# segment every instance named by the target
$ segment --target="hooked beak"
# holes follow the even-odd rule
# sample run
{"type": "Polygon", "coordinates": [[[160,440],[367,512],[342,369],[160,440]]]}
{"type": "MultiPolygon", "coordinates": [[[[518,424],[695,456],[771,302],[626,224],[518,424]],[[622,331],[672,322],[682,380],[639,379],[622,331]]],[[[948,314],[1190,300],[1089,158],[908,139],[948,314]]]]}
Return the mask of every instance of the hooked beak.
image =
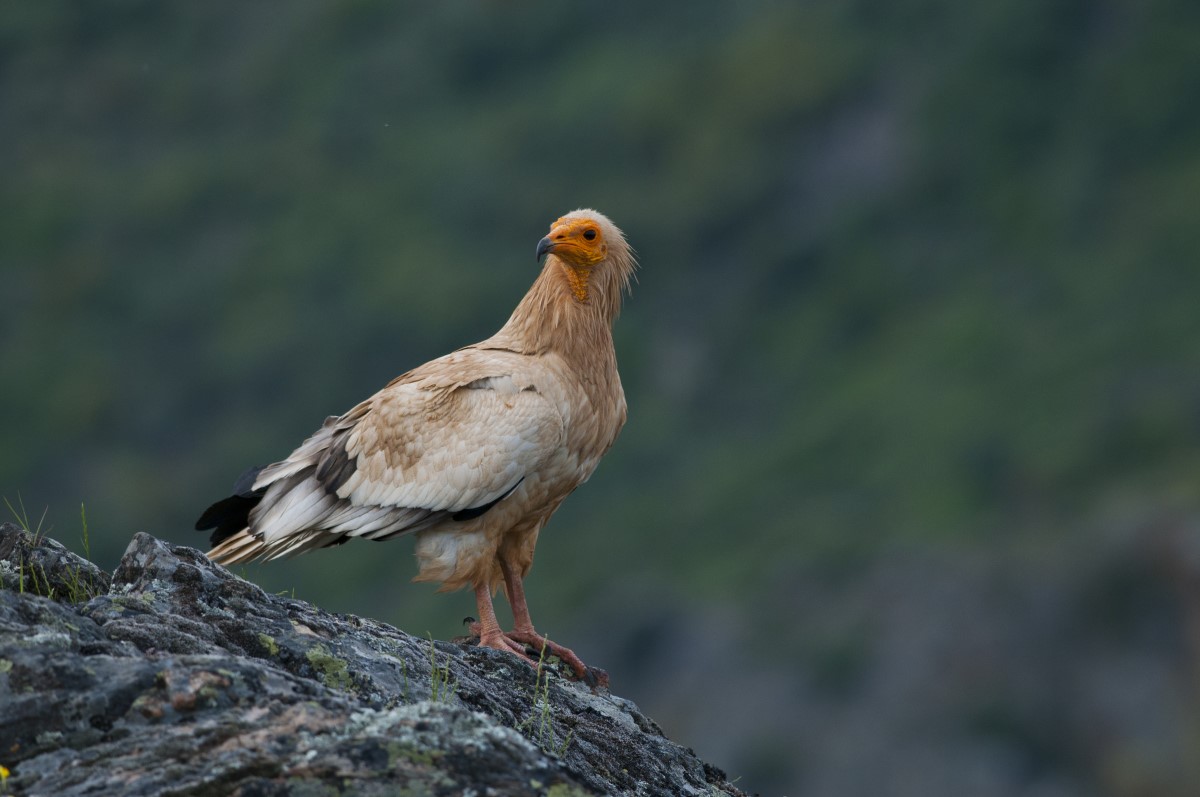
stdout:
{"type": "Polygon", "coordinates": [[[538,243],[536,253],[536,258],[539,263],[545,255],[553,251],[556,243],[548,236],[541,239],[538,243]]]}

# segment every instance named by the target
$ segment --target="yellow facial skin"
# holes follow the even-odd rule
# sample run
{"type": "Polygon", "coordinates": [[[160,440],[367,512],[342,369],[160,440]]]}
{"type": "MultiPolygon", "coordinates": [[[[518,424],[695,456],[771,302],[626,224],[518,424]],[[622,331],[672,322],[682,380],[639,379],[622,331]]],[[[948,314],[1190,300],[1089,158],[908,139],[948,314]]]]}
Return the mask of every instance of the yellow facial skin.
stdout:
{"type": "Polygon", "coordinates": [[[552,224],[550,234],[539,243],[539,255],[545,252],[553,253],[565,265],[565,273],[576,300],[582,303],[588,301],[588,282],[592,269],[606,258],[608,250],[602,231],[593,221],[561,218],[552,224]]]}

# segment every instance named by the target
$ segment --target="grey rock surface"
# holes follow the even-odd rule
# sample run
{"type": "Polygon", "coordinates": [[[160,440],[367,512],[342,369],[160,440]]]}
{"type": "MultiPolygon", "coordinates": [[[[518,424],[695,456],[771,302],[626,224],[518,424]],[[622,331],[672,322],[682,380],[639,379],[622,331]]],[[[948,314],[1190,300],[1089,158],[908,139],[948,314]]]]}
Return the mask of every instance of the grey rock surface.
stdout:
{"type": "Polygon", "coordinates": [[[721,772],[670,740],[632,702],[564,678],[552,660],[539,672],[506,654],[462,644],[421,639],[372,620],[324,612],[302,601],[271,595],[207,560],[201,552],[137,534],[112,577],[56,543],[5,523],[0,529],[0,760],[11,771],[9,790],[28,795],[122,794],[127,795],[425,794],[530,795],[742,795],[721,772]]]}

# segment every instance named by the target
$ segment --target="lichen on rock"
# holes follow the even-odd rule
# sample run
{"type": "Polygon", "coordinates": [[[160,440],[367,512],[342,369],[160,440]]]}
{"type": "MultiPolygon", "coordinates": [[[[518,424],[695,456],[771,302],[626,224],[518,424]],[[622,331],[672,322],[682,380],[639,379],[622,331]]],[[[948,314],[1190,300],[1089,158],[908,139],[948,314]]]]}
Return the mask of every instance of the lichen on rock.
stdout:
{"type": "Polygon", "coordinates": [[[0,569],[4,574],[34,562],[44,570],[52,597],[23,590],[4,575],[0,611],[0,762],[10,770],[9,789],[26,795],[126,794],[435,794],[572,795],[597,794],[682,795],[742,794],[718,770],[669,740],[631,702],[560,677],[551,667],[542,677],[504,653],[415,637],[376,621],[327,613],[296,599],[274,596],[211,563],[199,551],[136,534],[112,577],[58,545],[7,524],[0,526],[0,569]],[[570,743],[559,748],[543,744],[547,734],[570,743]],[[525,722],[536,709],[540,723],[525,722]]]}

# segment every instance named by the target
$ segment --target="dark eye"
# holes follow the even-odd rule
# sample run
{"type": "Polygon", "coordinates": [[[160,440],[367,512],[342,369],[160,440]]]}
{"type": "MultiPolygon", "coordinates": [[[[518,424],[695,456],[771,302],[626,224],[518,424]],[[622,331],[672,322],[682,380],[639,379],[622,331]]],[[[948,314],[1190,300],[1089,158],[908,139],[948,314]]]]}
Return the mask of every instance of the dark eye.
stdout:
{"type": "Polygon", "coordinates": [[[596,231],[593,229],[588,229],[584,231],[583,236],[585,240],[591,241],[595,239],[597,235],[596,231]]]}

